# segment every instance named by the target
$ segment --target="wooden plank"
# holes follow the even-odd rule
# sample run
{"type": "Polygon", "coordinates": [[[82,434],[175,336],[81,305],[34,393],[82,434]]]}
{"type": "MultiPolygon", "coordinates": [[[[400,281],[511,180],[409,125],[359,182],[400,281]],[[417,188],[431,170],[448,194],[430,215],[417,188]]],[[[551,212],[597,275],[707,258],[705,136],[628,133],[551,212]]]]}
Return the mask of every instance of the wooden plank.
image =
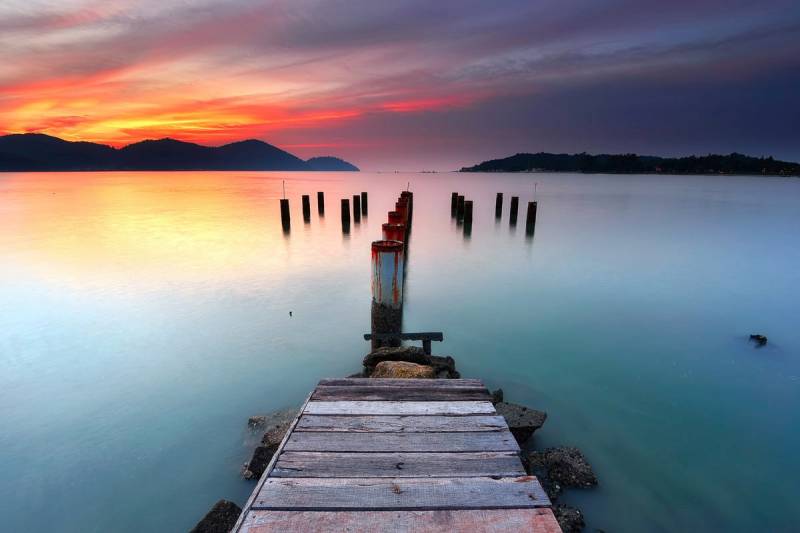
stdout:
{"type": "Polygon", "coordinates": [[[280,457],[271,475],[273,477],[327,477],[331,478],[420,477],[470,477],[491,476],[514,477],[524,476],[525,472],[516,452],[444,453],[342,453],[320,452],[299,452],[285,451],[280,457]]]}
{"type": "Polygon", "coordinates": [[[367,333],[363,335],[364,340],[372,340],[373,338],[379,340],[390,340],[394,339],[405,340],[422,340],[443,341],[443,332],[416,332],[414,333],[367,333]]]}
{"type": "Polygon", "coordinates": [[[345,531],[363,533],[421,533],[483,532],[488,533],[562,533],[551,510],[546,508],[529,509],[477,510],[390,511],[344,512],[304,511],[272,511],[260,510],[249,512],[242,531],[250,533],[284,532],[289,533],[313,531],[323,533],[329,533],[345,531]]]}
{"type": "Polygon", "coordinates": [[[486,477],[476,478],[379,478],[375,479],[321,478],[268,478],[262,487],[253,505],[253,509],[296,510],[389,510],[468,509],[472,508],[489,509],[524,508],[549,506],[550,502],[534,476],[494,479],[486,477]]]}
{"type": "Polygon", "coordinates": [[[497,414],[491,402],[472,401],[444,402],[433,401],[429,402],[420,402],[414,401],[402,402],[380,401],[310,401],[303,412],[307,414],[330,415],[474,415],[485,414],[492,415],[497,414]]]}
{"type": "Polygon", "coordinates": [[[370,432],[456,432],[495,431],[508,428],[505,419],[498,415],[450,416],[417,416],[411,415],[397,416],[393,415],[373,416],[368,415],[358,416],[341,415],[337,416],[315,415],[303,414],[294,431],[370,432]]]}
{"type": "Polygon", "coordinates": [[[491,396],[485,387],[407,387],[397,387],[387,386],[383,387],[369,386],[318,386],[312,395],[312,401],[448,401],[491,401],[491,396]]]}
{"type": "Polygon", "coordinates": [[[294,432],[284,446],[285,451],[320,451],[353,452],[440,452],[520,451],[517,443],[509,430],[490,432],[417,433],[355,433],[333,432],[294,432]]]}
{"type": "Polygon", "coordinates": [[[420,386],[441,387],[486,387],[480,379],[421,379],[411,378],[407,379],[391,378],[332,378],[319,380],[318,386],[372,386],[376,387],[393,386],[399,386],[416,387],[420,386]]]}

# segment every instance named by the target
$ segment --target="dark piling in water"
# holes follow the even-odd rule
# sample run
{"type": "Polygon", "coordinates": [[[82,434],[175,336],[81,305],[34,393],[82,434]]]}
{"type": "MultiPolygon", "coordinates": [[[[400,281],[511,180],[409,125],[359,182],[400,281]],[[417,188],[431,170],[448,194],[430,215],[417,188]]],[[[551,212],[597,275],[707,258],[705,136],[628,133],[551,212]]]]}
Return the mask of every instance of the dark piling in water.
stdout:
{"type": "Polygon", "coordinates": [[[496,198],[495,215],[496,219],[500,219],[502,215],[503,197],[503,193],[499,192],[498,192],[496,196],[496,198]]]}
{"type": "Polygon", "coordinates": [[[473,201],[464,201],[464,213],[463,217],[464,221],[464,224],[471,224],[473,219],[473,201]]]}
{"type": "Polygon", "coordinates": [[[353,195],[353,219],[356,224],[360,223],[361,219],[361,199],[360,195],[353,195]]]}
{"type": "Polygon", "coordinates": [[[515,196],[512,196],[510,206],[510,225],[515,226],[517,222],[518,211],[519,201],[519,197],[515,196]]]}
{"type": "Polygon", "coordinates": [[[284,231],[288,231],[290,227],[290,217],[289,200],[284,198],[280,200],[281,220],[284,231]]]}
{"type": "Polygon", "coordinates": [[[302,195],[302,206],[303,218],[305,222],[310,222],[310,199],[309,195],[302,195]]]}
{"type": "Polygon", "coordinates": [[[534,234],[535,228],[537,209],[537,202],[528,202],[526,221],[526,234],[530,236],[534,234]]]}
{"type": "Polygon", "coordinates": [[[464,213],[464,205],[465,199],[463,195],[459,195],[457,198],[456,217],[458,222],[463,221],[464,213]]]}
{"type": "Polygon", "coordinates": [[[368,214],[368,193],[366,192],[362,192],[360,193],[361,199],[361,211],[362,215],[366,217],[368,214]]]}
{"type": "Polygon", "coordinates": [[[388,213],[388,222],[391,224],[405,224],[404,218],[403,218],[402,214],[396,211],[391,211],[389,212],[388,213]]]}
{"type": "Polygon", "coordinates": [[[350,225],[350,210],[349,199],[341,199],[341,217],[343,232],[349,233],[350,225]]]}
{"type": "Polygon", "coordinates": [[[317,196],[318,212],[320,215],[324,215],[325,208],[324,201],[324,193],[320,191],[321,192],[317,192],[317,196]]]}
{"type": "Polygon", "coordinates": [[[457,192],[453,192],[451,196],[451,217],[455,217],[457,210],[457,204],[458,194],[457,192]]]}

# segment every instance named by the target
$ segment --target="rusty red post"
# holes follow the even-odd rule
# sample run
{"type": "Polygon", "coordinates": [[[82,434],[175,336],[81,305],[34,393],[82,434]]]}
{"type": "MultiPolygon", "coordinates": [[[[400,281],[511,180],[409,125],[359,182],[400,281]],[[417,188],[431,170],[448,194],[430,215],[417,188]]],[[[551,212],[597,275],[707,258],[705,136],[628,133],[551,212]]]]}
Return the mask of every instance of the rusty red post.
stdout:
{"type": "Polygon", "coordinates": [[[395,207],[395,211],[402,215],[404,225],[407,221],[408,217],[408,208],[407,201],[397,201],[395,207]]]}
{"type": "Polygon", "coordinates": [[[392,224],[404,224],[404,220],[402,214],[396,211],[390,211],[388,214],[388,222],[392,224]]]}
{"type": "Polygon", "coordinates": [[[399,224],[386,223],[382,224],[383,240],[394,240],[398,241],[405,242],[406,226],[403,224],[399,224]]]}
{"type": "MultiPolygon", "coordinates": [[[[404,254],[404,246],[402,242],[393,240],[373,241],[371,248],[372,276],[371,286],[372,290],[371,327],[372,334],[381,333],[390,333],[401,334],[402,328],[404,254]]],[[[388,345],[399,345],[399,338],[393,343],[372,338],[372,349],[388,345]]]]}

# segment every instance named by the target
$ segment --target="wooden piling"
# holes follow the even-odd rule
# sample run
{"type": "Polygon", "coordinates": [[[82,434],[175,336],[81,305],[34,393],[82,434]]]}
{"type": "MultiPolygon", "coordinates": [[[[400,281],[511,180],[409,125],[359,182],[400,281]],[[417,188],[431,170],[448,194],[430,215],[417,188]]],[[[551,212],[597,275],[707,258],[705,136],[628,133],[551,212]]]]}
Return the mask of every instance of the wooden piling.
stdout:
{"type": "Polygon", "coordinates": [[[324,215],[325,208],[324,203],[324,192],[321,191],[317,193],[318,212],[320,215],[324,215]]]}
{"type": "Polygon", "coordinates": [[[284,230],[288,229],[290,226],[290,215],[289,200],[285,198],[280,200],[281,219],[284,230]]]}
{"type": "Polygon", "coordinates": [[[347,227],[348,231],[350,224],[350,208],[349,199],[341,199],[341,216],[342,224],[343,228],[347,227]]]}
{"type": "Polygon", "coordinates": [[[359,224],[361,220],[361,199],[360,195],[353,195],[353,219],[356,224],[359,224]]]}
{"type": "Polygon", "coordinates": [[[451,216],[456,216],[457,210],[457,204],[458,194],[457,192],[453,192],[451,196],[451,216]]]}
{"type": "Polygon", "coordinates": [[[465,224],[472,223],[473,213],[473,201],[464,201],[464,214],[463,218],[465,224]]]}
{"type": "Polygon", "coordinates": [[[373,335],[372,346],[373,350],[385,345],[399,345],[399,341],[389,342],[375,338],[375,334],[384,333],[400,334],[402,330],[404,247],[403,242],[392,240],[373,241],[371,250],[372,276],[372,282],[371,331],[373,335]]]}
{"type": "Polygon", "coordinates": [[[310,199],[309,195],[302,195],[302,207],[303,217],[305,222],[310,222],[310,199]]]}
{"type": "Polygon", "coordinates": [[[514,226],[517,222],[518,210],[519,201],[519,197],[515,196],[512,196],[510,206],[510,225],[514,226]]]}
{"type": "Polygon", "coordinates": [[[392,224],[405,224],[402,214],[396,211],[390,211],[388,214],[388,222],[392,224]]]}
{"type": "Polygon", "coordinates": [[[363,216],[367,216],[368,214],[368,193],[366,192],[362,192],[360,193],[361,199],[361,212],[363,216]]]}
{"type": "Polygon", "coordinates": [[[531,235],[535,232],[535,228],[537,209],[537,202],[528,202],[526,221],[526,234],[531,235]]]}
{"type": "Polygon", "coordinates": [[[382,227],[383,240],[394,240],[398,241],[405,242],[406,232],[406,227],[404,224],[400,224],[384,223],[382,227]]]}
{"type": "Polygon", "coordinates": [[[495,217],[499,220],[502,216],[503,197],[503,193],[502,192],[498,192],[496,196],[496,202],[495,217]]]}
{"type": "Polygon", "coordinates": [[[461,221],[463,220],[464,212],[464,205],[465,199],[463,195],[459,195],[457,198],[456,216],[457,220],[461,221]]]}

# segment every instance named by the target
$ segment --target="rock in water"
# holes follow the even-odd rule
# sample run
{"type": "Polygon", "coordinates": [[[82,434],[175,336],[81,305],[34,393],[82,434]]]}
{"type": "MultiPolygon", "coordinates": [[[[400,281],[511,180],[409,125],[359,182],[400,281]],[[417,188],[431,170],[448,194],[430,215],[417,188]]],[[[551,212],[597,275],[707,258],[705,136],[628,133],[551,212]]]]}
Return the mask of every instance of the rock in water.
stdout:
{"type": "Polygon", "coordinates": [[[564,533],[579,533],[585,528],[585,522],[582,513],[579,509],[565,505],[555,505],[552,509],[555,516],[563,532],[564,533]]]}
{"type": "Polygon", "coordinates": [[[759,334],[750,334],[750,339],[754,341],[760,346],[767,344],[768,340],[766,336],[759,334]]]}
{"type": "Polygon", "coordinates": [[[261,430],[267,430],[284,425],[290,424],[297,415],[299,409],[293,408],[286,408],[264,415],[251,416],[248,420],[248,426],[252,431],[261,430]]]}
{"type": "Polygon", "coordinates": [[[260,427],[265,428],[266,430],[261,440],[261,444],[255,449],[251,458],[242,470],[242,474],[245,479],[256,479],[260,478],[279,446],[289,427],[297,414],[297,409],[284,409],[262,417],[251,417],[251,421],[255,418],[259,419],[260,427]]]}
{"type": "Polygon", "coordinates": [[[386,361],[402,361],[424,365],[430,364],[430,359],[421,348],[410,346],[401,346],[399,347],[381,347],[368,354],[363,361],[363,365],[368,368],[376,367],[380,363],[386,361]]]}
{"type": "Polygon", "coordinates": [[[547,416],[545,412],[527,408],[521,405],[510,403],[501,402],[495,404],[496,411],[505,418],[510,430],[521,447],[539,427],[540,429],[546,420],[547,416]]]}
{"type": "Polygon", "coordinates": [[[399,361],[385,361],[377,364],[371,376],[373,378],[432,378],[436,377],[436,373],[433,367],[426,365],[421,365],[414,363],[399,361]]]}
{"type": "Polygon", "coordinates": [[[504,394],[502,389],[500,388],[496,390],[491,392],[492,398],[492,403],[496,405],[497,404],[503,402],[504,398],[504,394]]]}
{"type": "Polygon", "coordinates": [[[550,484],[563,487],[580,488],[589,488],[597,485],[598,481],[591,467],[579,449],[572,447],[558,447],[532,452],[528,455],[529,472],[540,477],[545,473],[547,480],[550,484]]]}
{"type": "Polygon", "coordinates": [[[241,512],[241,508],[233,502],[221,498],[204,517],[189,533],[229,533],[234,526],[241,512]]]}

